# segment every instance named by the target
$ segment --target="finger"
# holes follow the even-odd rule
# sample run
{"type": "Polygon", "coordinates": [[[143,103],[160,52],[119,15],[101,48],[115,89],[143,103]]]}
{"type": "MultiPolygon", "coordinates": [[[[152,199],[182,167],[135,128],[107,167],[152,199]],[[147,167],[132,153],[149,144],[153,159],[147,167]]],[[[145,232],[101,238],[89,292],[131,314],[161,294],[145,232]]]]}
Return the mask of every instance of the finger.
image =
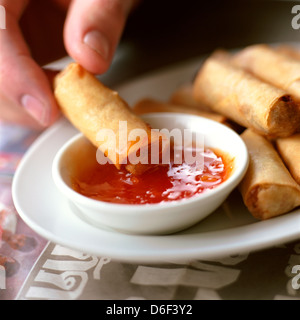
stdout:
{"type": "Polygon", "coordinates": [[[0,5],[4,6],[6,13],[6,29],[0,31],[0,45],[1,49],[0,56],[1,60],[0,67],[1,112],[1,114],[9,114],[9,119],[13,120],[14,114],[17,121],[27,112],[31,116],[42,126],[49,126],[56,118],[58,113],[58,109],[48,80],[44,72],[30,56],[30,52],[22,36],[21,30],[18,25],[18,20],[21,16],[28,2],[27,0],[0,0],[0,5]],[[8,107],[11,110],[7,111],[8,107]]]}
{"type": "Polygon", "coordinates": [[[65,46],[70,56],[92,73],[103,73],[108,69],[122,33],[128,14],[133,4],[133,0],[90,0],[86,1],[78,0],[73,0],[66,21],[64,32],[65,46]]]}

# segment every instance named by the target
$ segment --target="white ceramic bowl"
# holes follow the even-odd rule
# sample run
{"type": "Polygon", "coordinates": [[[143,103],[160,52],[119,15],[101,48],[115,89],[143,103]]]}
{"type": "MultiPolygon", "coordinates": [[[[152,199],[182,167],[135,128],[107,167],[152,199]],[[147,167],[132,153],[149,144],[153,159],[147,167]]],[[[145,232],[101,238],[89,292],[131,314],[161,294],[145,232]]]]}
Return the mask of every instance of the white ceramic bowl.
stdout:
{"type": "Polygon", "coordinates": [[[53,178],[57,187],[61,192],[77,210],[85,221],[99,227],[108,227],[121,232],[139,234],[168,234],[188,228],[206,217],[221,205],[231,192],[239,183],[243,177],[248,167],[248,154],[246,146],[238,134],[226,126],[204,118],[192,115],[169,113],[153,113],[142,116],[153,128],[160,129],[165,128],[170,130],[174,128],[187,129],[204,134],[205,146],[218,149],[229,155],[233,160],[233,169],[229,177],[217,187],[202,194],[186,199],[165,203],[133,205],[109,203],[91,199],[76,192],[70,186],[70,179],[72,163],[72,157],[77,154],[84,154],[84,145],[86,138],[81,134],[76,135],[61,148],[54,159],[52,170],[53,178]]]}

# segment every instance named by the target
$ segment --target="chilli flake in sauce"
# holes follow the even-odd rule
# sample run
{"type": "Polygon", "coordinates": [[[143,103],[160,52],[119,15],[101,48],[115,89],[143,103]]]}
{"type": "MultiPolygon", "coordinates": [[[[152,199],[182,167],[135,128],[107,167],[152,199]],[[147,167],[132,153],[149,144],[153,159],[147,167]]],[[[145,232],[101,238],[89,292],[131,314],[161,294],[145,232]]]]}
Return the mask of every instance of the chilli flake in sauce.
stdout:
{"type": "Polygon", "coordinates": [[[174,201],[195,196],[219,185],[226,179],[228,171],[224,158],[209,148],[203,152],[204,159],[201,168],[196,164],[188,164],[184,161],[180,164],[175,164],[173,160],[167,165],[159,165],[145,172],[141,176],[136,176],[124,170],[118,170],[114,165],[110,164],[101,165],[97,164],[90,168],[81,169],[77,175],[73,180],[73,189],[81,194],[90,198],[107,202],[123,204],[150,204],[174,201]]]}

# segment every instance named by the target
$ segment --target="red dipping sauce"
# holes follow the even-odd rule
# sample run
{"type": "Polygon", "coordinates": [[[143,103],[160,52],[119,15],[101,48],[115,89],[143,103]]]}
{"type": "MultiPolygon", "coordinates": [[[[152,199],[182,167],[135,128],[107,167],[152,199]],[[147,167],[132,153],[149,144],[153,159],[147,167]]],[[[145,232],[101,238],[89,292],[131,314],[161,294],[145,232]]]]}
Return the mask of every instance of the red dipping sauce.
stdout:
{"type": "Polygon", "coordinates": [[[204,166],[199,167],[196,163],[188,164],[184,161],[180,164],[176,164],[173,159],[168,165],[158,165],[138,176],[129,173],[124,169],[119,170],[112,164],[107,164],[101,165],[97,163],[89,167],[81,167],[79,171],[73,179],[72,187],[77,192],[87,197],[94,199],[112,203],[127,204],[151,204],[174,201],[193,197],[216,187],[226,180],[230,167],[226,163],[223,156],[217,152],[207,149],[203,151],[204,161],[204,166]]]}

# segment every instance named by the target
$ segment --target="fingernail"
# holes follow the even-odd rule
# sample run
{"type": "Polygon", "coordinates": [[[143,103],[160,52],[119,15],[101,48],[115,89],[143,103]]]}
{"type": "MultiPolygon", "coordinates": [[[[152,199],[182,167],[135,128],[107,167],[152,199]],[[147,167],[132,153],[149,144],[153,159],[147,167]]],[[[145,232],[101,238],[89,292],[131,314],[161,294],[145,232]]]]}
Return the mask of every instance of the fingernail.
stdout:
{"type": "Polygon", "coordinates": [[[46,107],[40,100],[36,98],[31,95],[25,94],[27,95],[23,95],[21,99],[21,103],[25,110],[34,118],[41,124],[46,127],[49,123],[49,121],[50,115],[46,107]]]}
{"type": "Polygon", "coordinates": [[[84,37],[83,42],[87,45],[93,50],[95,51],[105,59],[105,60],[108,59],[110,49],[108,40],[107,39],[102,33],[97,30],[95,30],[88,32],[84,37]]]}

